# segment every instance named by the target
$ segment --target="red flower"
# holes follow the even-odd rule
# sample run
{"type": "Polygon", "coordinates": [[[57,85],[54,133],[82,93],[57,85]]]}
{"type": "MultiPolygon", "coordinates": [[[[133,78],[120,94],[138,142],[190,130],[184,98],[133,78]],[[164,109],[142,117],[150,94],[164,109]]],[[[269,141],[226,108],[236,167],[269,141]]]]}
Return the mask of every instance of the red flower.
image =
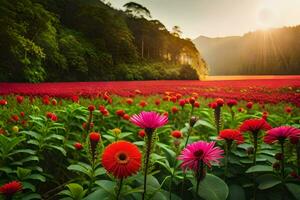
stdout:
{"type": "Polygon", "coordinates": [[[161,104],[160,99],[156,99],[155,101],[155,105],[159,106],[161,104]]]}
{"type": "Polygon", "coordinates": [[[100,141],[100,137],[101,137],[100,133],[95,132],[91,132],[93,133],[90,133],[89,137],[91,142],[98,143],[100,141]]]}
{"type": "Polygon", "coordinates": [[[117,110],[116,113],[119,117],[123,117],[125,115],[125,111],[123,110],[117,110]]]}
{"type": "Polygon", "coordinates": [[[176,97],[178,100],[181,99],[182,96],[179,92],[178,94],[177,92],[176,97]]]}
{"type": "Polygon", "coordinates": [[[231,129],[226,129],[221,131],[218,137],[218,139],[222,140],[226,140],[228,142],[236,141],[238,145],[239,144],[240,144],[244,142],[244,140],[243,136],[240,131],[231,129]]]}
{"type": "Polygon", "coordinates": [[[218,105],[216,102],[211,102],[213,103],[209,103],[208,106],[213,109],[216,109],[218,105]]]}
{"type": "Polygon", "coordinates": [[[73,95],[71,98],[71,100],[75,103],[79,103],[79,97],[77,95],[73,95]]]}
{"type": "Polygon", "coordinates": [[[144,107],[148,105],[146,101],[140,101],[139,105],[142,107],[144,107]]]}
{"type": "Polygon", "coordinates": [[[200,103],[197,101],[195,101],[194,106],[194,107],[199,108],[200,107],[200,103]]]}
{"type": "Polygon", "coordinates": [[[177,97],[176,96],[172,96],[170,99],[170,102],[171,100],[174,104],[177,100],[177,97]]]}
{"type": "Polygon", "coordinates": [[[288,106],[286,107],[285,108],[285,112],[287,113],[291,113],[292,112],[292,108],[288,106]]]}
{"type": "Polygon", "coordinates": [[[58,118],[54,113],[48,112],[47,111],[46,116],[47,118],[53,121],[57,121],[58,119],[58,118]]]}
{"type": "Polygon", "coordinates": [[[144,136],[145,138],[145,134],[146,134],[144,130],[140,130],[138,133],[139,136],[143,138],[144,136]]]}
{"type": "Polygon", "coordinates": [[[218,98],[217,100],[216,98],[216,102],[218,106],[223,106],[224,104],[224,100],[222,98],[218,98]]]}
{"type": "Polygon", "coordinates": [[[142,156],[137,146],[129,142],[125,141],[118,141],[107,146],[104,151],[102,157],[102,164],[106,170],[110,173],[115,177],[119,179],[125,178],[134,174],[138,172],[141,166],[141,158],[142,156]]]}
{"type": "Polygon", "coordinates": [[[57,103],[56,99],[52,99],[52,100],[51,102],[54,107],[55,105],[56,107],[57,103]]]}
{"type": "Polygon", "coordinates": [[[8,102],[4,99],[1,99],[0,102],[1,107],[2,106],[7,105],[8,102]]]}
{"type": "Polygon", "coordinates": [[[99,108],[99,110],[100,112],[106,109],[104,105],[100,105],[99,108]]]}
{"type": "Polygon", "coordinates": [[[240,112],[243,112],[245,110],[242,108],[238,108],[239,113],[240,112]]]}
{"type": "Polygon", "coordinates": [[[246,106],[248,109],[252,109],[253,106],[253,102],[248,102],[246,105],[246,106]]]}
{"type": "MultiPolygon", "coordinates": [[[[85,129],[87,128],[87,123],[85,121],[82,125],[82,128],[85,129]]],[[[90,128],[93,128],[94,127],[94,123],[92,121],[90,124],[90,128]]]]}
{"type": "Polygon", "coordinates": [[[233,99],[227,101],[227,105],[230,107],[232,107],[238,104],[237,100],[233,99]]]}
{"type": "Polygon", "coordinates": [[[13,181],[8,183],[7,183],[0,187],[0,194],[1,194],[7,197],[12,197],[16,192],[17,194],[17,192],[22,190],[22,183],[18,181],[13,181]]]}
{"type": "Polygon", "coordinates": [[[125,100],[127,101],[126,102],[128,105],[132,105],[133,103],[133,99],[129,98],[125,100]]]}
{"type": "Polygon", "coordinates": [[[186,103],[187,102],[183,99],[182,98],[179,102],[179,105],[182,107],[184,107],[186,103]]]}
{"type": "Polygon", "coordinates": [[[129,120],[130,118],[131,117],[127,114],[124,114],[123,117],[124,120],[129,120]]]}
{"type": "Polygon", "coordinates": [[[73,144],[75,145],[74,146],[76,150],[82,150],[83,149],[83,145],[81,143],[77,142],[73,144]]]}
{"type": "Polygon", "coordinates": [[[243,132],[248,132],[257,133],[261,130],[262,130],[266,131],[272,128],[264,119],[248,119],[250,120],[245,120],[240,127],[240,131],[243,132]]]}
{"type": "Polygon", "coordinates": [[[21,104],[23,102],[24,98],[23,96],[17,96],[16,99],[19,104],[21,104]]]}
{"type": "Polygon", "coordinates": [[[172,137],[177,138],[178,139],[182,137],[182,135],[181,131],[177,130],[175,130],[171,132],[172,137]]]}
{"type": "Polygon", "coordinates": [[[193,106],[195,102],[196,101],[194,97],[190,97],[189,99],[189,103],[193,106]]]}
{"type": "Polygon", "coordinates": [[[89,111],[92,112],[97,108],[93,105],[89,105],[88,108],[89,111]]]}
{"type": "Polygon", "coordinates": [[[25,113],[24,112],[20,112],[20,116],[23,117],[25,117],[25,113]]]}
{"type": "Polygon", "coordinates": [[[100,112],[105,116],[108,116],[109,114],[109,113],[107,109],[106,109],[100,112]]]}
{"type": "Polygon", "coordinates": [[[50,103],[50,101],[49,96],[45,95],[42,100],[42,103],[45,105],[49,105],[50,103]]]}
{"type": "Polygon", "coordinates": [[[262,119],[267,120],[269,113],[268,115],[268,111],[267,113],[266,111],[262,113],[262,119]]]}
{"type": "Polygon", "coordinates": [[[175,106],[174,105],[171,109],[172,113],[175,114],[179,111],[177,107],[175,106]]]}
{"type": "Polygon", "coordinates": [[[20,120],[19,119],[18,115],[13,115],[12,114],[11,119],[16,122],[20,120]]]}

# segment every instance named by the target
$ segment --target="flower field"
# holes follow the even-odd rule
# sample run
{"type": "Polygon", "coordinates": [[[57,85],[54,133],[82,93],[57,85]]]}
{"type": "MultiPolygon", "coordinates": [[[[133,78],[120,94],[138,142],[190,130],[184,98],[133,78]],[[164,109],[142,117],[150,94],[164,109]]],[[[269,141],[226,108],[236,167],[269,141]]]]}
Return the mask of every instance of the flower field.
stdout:
{"type": "Polygon", "coordinates": [[[300,82],[297,78],[268,80],[186,81],[158,81],[82,83],[44,83],[40,84],[0,83],[0,199],[43,199],[50,200],[57,199],[90,200],[107,199],[146,200],[165,199],[244,200],[257,199],[300,200],[300,99],[299,94],[300,82]]]}

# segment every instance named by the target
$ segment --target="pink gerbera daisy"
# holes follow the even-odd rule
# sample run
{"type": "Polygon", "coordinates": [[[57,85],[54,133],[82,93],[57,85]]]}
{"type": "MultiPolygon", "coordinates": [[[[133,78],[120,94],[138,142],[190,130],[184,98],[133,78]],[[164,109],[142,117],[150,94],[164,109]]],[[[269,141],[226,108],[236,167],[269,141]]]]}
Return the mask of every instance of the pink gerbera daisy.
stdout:
{"type": "Polygon", "coordinates": [[[200,141],[189,144],[185,149],[182,150],[181,154],[178,158],[178,159],[183,161],[180,167],[184,170],[188,169],[188,168],[196,172],[199,168],[199,161],[203,161],[203,163],[209,167],[211,167],[212,163],[219,163],[219,159],[224,157],[222,155],[224,151],[219,148],[220,147],[215,147],[215,142],[211,142],[200,141]]]}
{"type": "Polygon", "coordinates": [[[130,121],[141,128],[146,129],[155,129],[163,126],[168,123],[168,117],[164,115],[159,115],[161,114],[151,111],[153,112],[148,112],[142,111],[141,113],[137,115],[133,115],[130,119],[130,121]]]}
{"type": "Polygon", "coordinates": [[[294,127],[288,126],[282,126],[274,128],[270,130],[269,130],[264,138],[264,142],[268,144],[270,144],[274,143],[278,141],[280,142],[284,142],[285,140],[285,139],[293,137],[300,137],[300,129],[298,129],[294,127]]]}

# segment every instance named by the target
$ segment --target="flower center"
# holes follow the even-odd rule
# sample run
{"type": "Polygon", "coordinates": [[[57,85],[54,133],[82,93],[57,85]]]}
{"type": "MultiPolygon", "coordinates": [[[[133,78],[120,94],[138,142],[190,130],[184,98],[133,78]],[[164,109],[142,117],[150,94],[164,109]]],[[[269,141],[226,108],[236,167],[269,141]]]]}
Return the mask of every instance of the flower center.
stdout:
{"type": "Polygon", "coordinates": [[[202,151],[204,150],[198,150],[194,152],[194,156],[198,158],[201,158],[204,152],[202,151]]]}
{"type": "Polygon", "coordinates": [[[121,152],[116,155],[117,161],[117,162],[121,164],[125,164],[128,163],[129,159],[128,160],[128,155],[126,153],[122,152],[121,152]]]}

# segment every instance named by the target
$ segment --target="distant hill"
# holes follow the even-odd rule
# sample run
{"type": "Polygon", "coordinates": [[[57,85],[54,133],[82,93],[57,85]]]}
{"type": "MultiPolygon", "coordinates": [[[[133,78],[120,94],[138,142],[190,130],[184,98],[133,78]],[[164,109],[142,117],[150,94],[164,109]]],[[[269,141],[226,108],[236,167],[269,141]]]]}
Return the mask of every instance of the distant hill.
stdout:
{"type": "Polygon", "coordinates": [[[296,26],[294,27],[288,27],[272,29],[268,31],[257,31],[248,33],[242,36],[237,36],[217,38],[211,38],[203,36],[200,36],[193,41],[199,51],[206,62],[209,66],[209,75],[244,75],[287,74],[300,74],[300,26],[296,26]]]}

